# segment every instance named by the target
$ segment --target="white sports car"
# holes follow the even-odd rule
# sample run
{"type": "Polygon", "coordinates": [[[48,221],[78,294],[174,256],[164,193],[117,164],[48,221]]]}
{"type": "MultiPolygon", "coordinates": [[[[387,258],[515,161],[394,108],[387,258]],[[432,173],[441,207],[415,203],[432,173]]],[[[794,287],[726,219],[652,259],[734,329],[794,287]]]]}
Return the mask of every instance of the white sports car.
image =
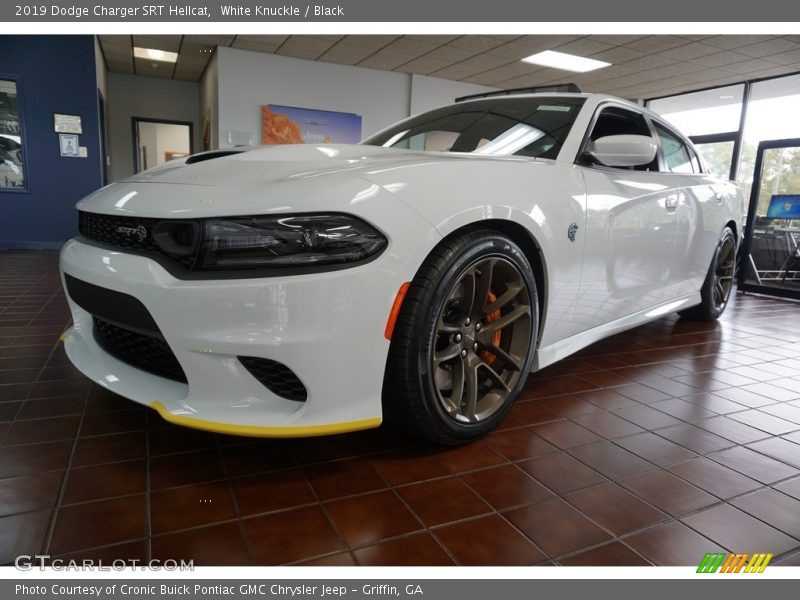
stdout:
{"type": "Polygon", "coordinates": [[[60,265],[75,325],[63,335],[67,354],[76,367],[101,386],[153,408],[173,423],[224,433],[259,436],[310,436],[377,427],[385,417],[418,435],[447,445],[469,441],[491,430],[509,410],[531,371],[540,369],[600,339],[674,311],[714,320],[724,311],[731,289],[743,202],[735,186],[710,175],[690,142],[656,115],[632,103],[603,95],[575,93],[507,94],[475,97],[407,119],[355,145],[298,145],[227,149],[199,154],[149,170],[99,190],[78,203],[80,235],[63,246],[60,265]]]}

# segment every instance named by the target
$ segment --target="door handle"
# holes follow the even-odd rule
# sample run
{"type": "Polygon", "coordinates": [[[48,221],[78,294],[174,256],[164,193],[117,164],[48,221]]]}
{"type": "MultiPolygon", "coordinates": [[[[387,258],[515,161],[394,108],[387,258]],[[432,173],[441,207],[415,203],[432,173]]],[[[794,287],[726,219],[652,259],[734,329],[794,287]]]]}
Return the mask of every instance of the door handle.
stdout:
{"type": "Polygon", "coordinates": [[[673,212],[677,209],[679,201],[677,195],[670,195],[665,200],[665,207],[668,212],[673,212]]]}

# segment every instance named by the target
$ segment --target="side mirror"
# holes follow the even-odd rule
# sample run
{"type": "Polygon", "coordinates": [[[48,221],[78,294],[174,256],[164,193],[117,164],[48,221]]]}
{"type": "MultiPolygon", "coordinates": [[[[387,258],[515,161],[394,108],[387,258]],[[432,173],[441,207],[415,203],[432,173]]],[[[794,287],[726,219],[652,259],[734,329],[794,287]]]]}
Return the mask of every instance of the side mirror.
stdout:
{"type": "Polygon", "coordinates": [[[657,152],[657,145],[651,137],[639,135],[624,134],[622,135],[613,135],[600,138],[590,143],[587,150],[588,154],[603,165],[611,167],[629,167],[650,164],[654,159],[657,152]]]}

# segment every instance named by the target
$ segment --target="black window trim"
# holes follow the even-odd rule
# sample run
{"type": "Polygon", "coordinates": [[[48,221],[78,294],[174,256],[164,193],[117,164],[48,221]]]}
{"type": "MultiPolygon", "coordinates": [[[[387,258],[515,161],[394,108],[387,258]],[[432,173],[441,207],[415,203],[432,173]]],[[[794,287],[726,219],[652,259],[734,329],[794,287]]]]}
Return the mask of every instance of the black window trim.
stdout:
{"type": "Polygon", "coordinates": [[[589,162],[584,159],[588,150],[588,146],[591,140],[591,134],[602,111],[610,107],[616,107],[630,112],[642,116],[649,131],[651,136],[656,143],[658,148],[656,157],[659,167],[658,171],[636,171],[639,173],[653,173],[670,172],[664,170],[663,158],[658,140],[655,134],[654,128],[647,112],[639,107],[611,99],[600,101],[595,108],[591,119],[583,135],[583,139],[579,147],[579,150],[574,160],[574,164],[589,168],[594,168],[600,170],[610,170],[613,172],[619,172],[624,170],[618,167],[611,167],[589,162]]]}
{"type": "Polygon", "coordinates": [[[23,154],[23,162],[22,166],[24,187],[18,188],[0,188],[0,193],[23,194],[29,194],[32,192],[28,166],[28,160],[29,146],[27,142],[24,106],[23,79],[21,75],[0,71],[0,79],[13,82],[16,86],[17,98],[17,114],[19,125],[20,142],[23,154]]]}
{"type": "MultiPolygon", "coordinates": [[[[690,151],[694,153],[698,160],[701,170],[699,173],[678,173],[681,175],[685,175],[708,176],[709,174],[704,163],[701,159],[701,155],[695,147],[690,138],[677,131],[674,127],[668,124],[664,119],[648,115],[652,123],[657,124],[663,128],[669,133],[684,143],[690,151]]],[[[663,150],[660,141],[656,134],[656,138],[659,148],[659,152],[663,155],[663,150]]],[[[665,170],[665,172],[670,173],[673,171],[665,170]]],[[[666,168],[666,161],[664,158],[664,165],[666,168]]],[[[655,126],[652,126],[655,134],[655,126]]]]}
{"type": "Polygon", "coordinates": [[[574,161],[576,165],[604,170],[609,169],[615,172],[620,172],[620,168],[590,163],[584,160],[591,137],[591,134],[602,111],[609,107],[616,107],[639,115],[643,117],[653,139],[657,146],[657,161],[659,166],[658,171],[637,171],[641,173],[673,173],[667,167],[661,143],[655,128],[655,123],[657,123],[670,133],[680,140],[697,156],[699,165],[701,169],[701,173],[678,173],[683,176],[700,176],[707,177],[709,174],[699,152],[689,138],[676,130],[663,119],[654,115],[650,110],[611,99],[599,102],[595,109],[589,124],[584,132],[582,141],[574,161]]]}

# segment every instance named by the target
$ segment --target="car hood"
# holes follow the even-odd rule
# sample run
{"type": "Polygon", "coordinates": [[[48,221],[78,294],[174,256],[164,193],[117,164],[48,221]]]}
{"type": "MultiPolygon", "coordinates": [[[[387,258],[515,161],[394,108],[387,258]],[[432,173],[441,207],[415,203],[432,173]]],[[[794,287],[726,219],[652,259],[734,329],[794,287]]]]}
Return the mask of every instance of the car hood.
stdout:
{"type": "Polygon", "coordinates": [[[244,149],[232,149],[196,155],[188,160],[172,161],[133,176],[123,181],[140,183],[149,182],[171,184],[214,186],[255,186],[360,171],[370,171],[388,166],[424,162],[446,162],[485,158],[472,155],[420,152],[364,145],[310,145],[287,145],[252,147],[244,149]]]}

